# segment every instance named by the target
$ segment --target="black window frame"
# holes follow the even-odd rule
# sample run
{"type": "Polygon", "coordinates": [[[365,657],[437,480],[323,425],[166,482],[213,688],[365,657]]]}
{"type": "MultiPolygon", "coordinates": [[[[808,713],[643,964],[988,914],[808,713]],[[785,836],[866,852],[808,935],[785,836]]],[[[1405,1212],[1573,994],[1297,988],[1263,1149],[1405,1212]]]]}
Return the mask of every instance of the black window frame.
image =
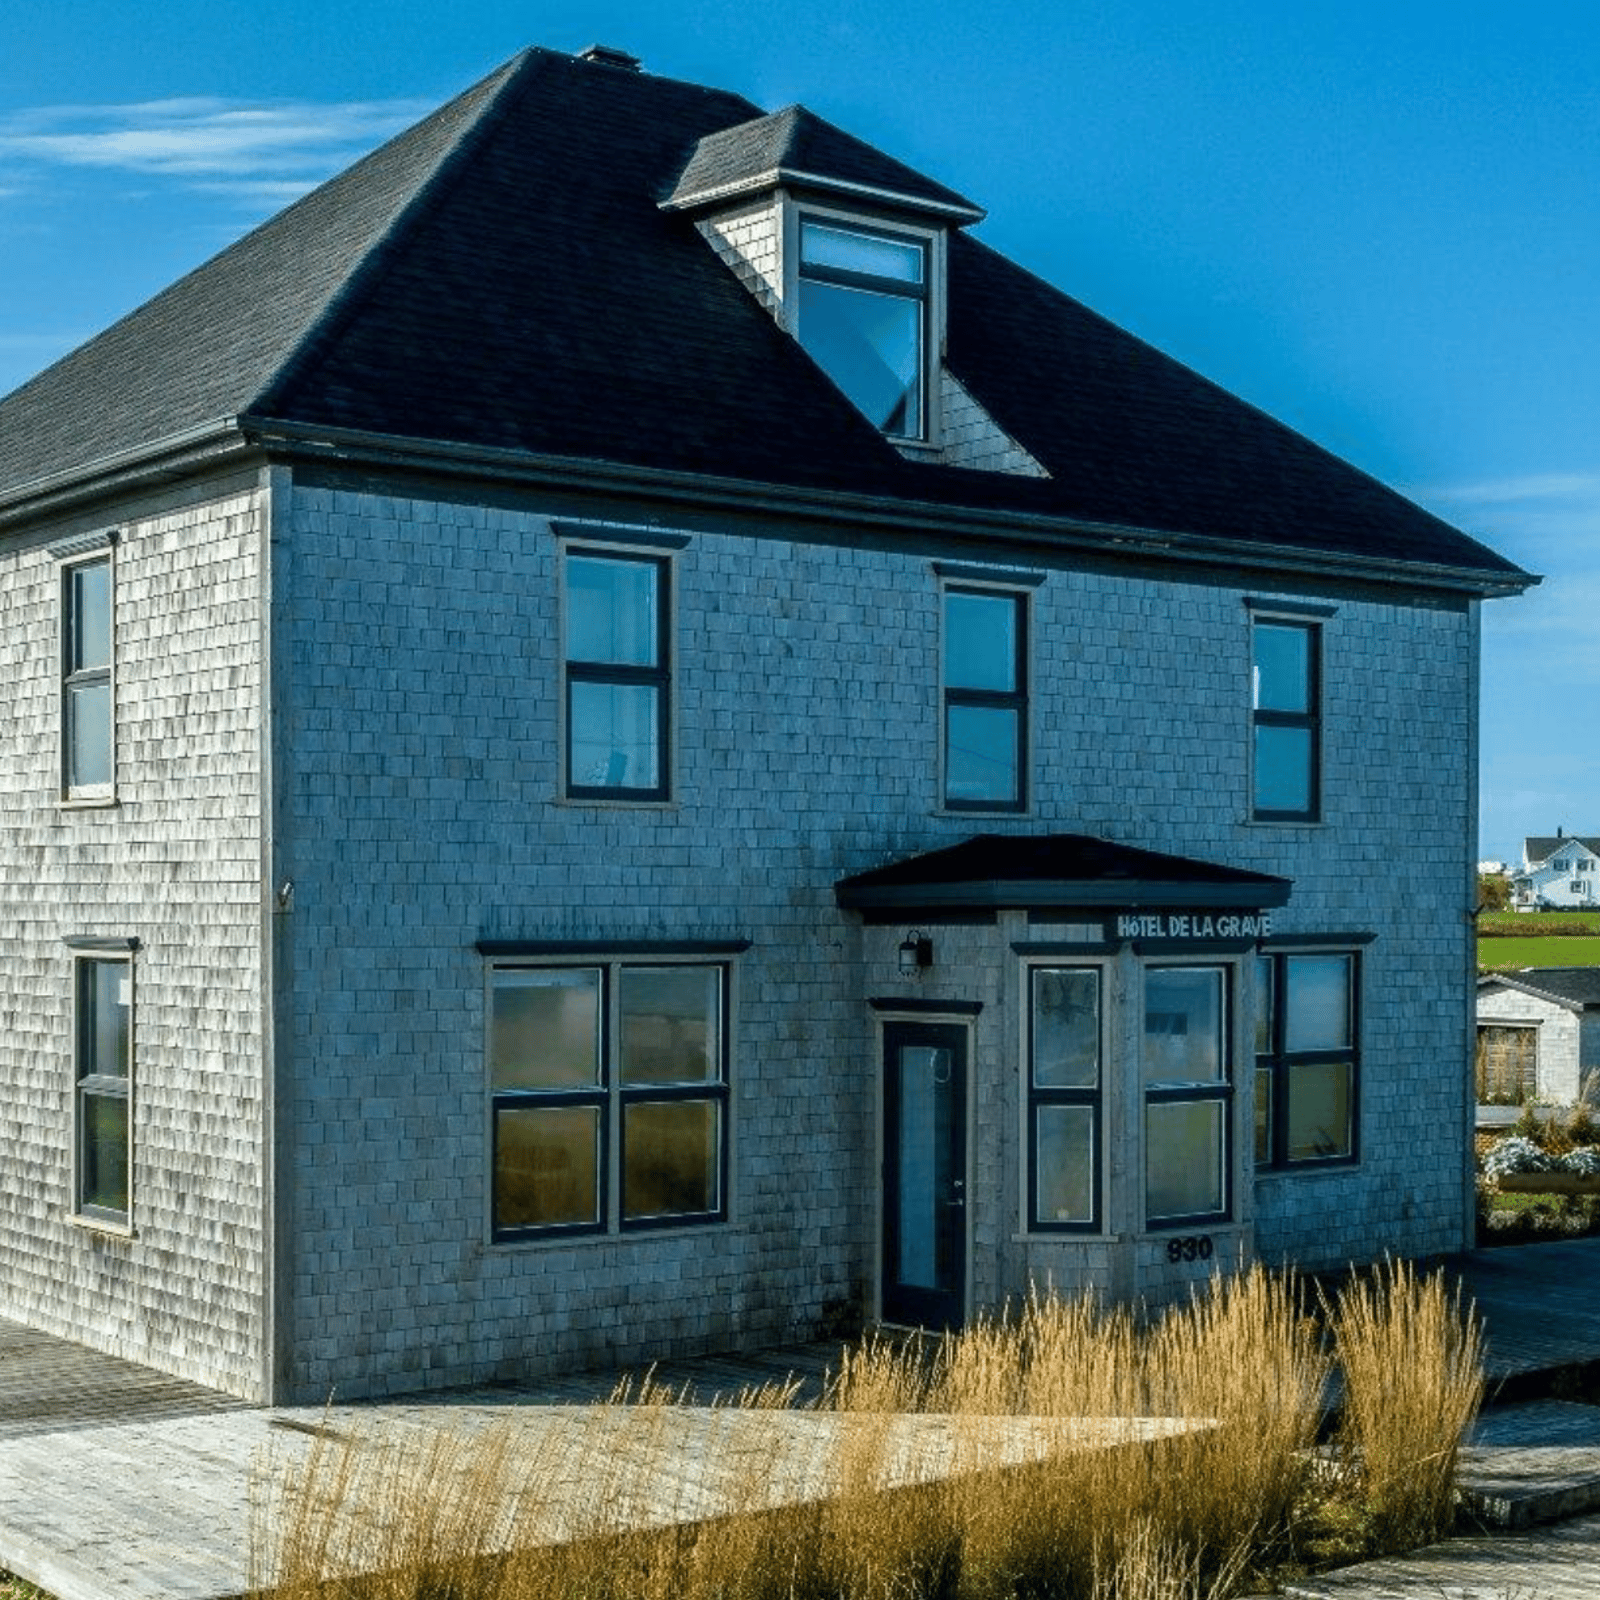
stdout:
{"type": "Polygon", "coordinates": [[[1237,1070],[1233,1035],[1238,976],[1234,963],[1198,956],[1194,959],[1145,963],[1141,973],[1138,1016],[1141,1044],[1139,1074],[1142,1160],[1140,1202],[1144,1231],[1149,1234],[1166,1233],[1186,1228],[1228,1225],[1235,1217],[1235,1108],[1237,1070]],[[1147,986],[1152,971],[1213,971],[1219,973],[1219,1041],[1222,1077],[1214,1082],[1198,1080],[1151,1085],[1145,1081],[1142,1053],[1149,1009],[1147,986]],[[1154,1216],[1149,1213],[1149,1162],[1148,1109],[1154,1104],[1219,1104],[1221,1111],[1221,1209],[1154,1216]]]}
{"type": "Polygon", "coordinates": [[[1016,815],[1028,812],[1031,794],[1030,683],[1030,591],[1000,586],[948,581],[940,587],[940,704],[939,755],[940,808],[950,812],[1016,815]],[[966,799],[950,795],[950,712],[953,707],[1012,710],[1016,717],[1016,792],[1012,799],[966,799]],[[949,600],[958,595],[1011,602],[1015,613],[1013,691],[980,690],[951,685],[949,681],[949,600]]]}
{"type": "Polygon", "coordinates": [[[568,800],[655,803],[669,802],[672,796],[672,612],[673,598],[671,558],[659,553],[571,542],[561,548],[560,583],[563,646],[561,786],[562,796],[568,800]],[[656,588],[655,664],[645,666],[625,663],[584,661],[571,656],[567,621],[570,598],[569,566],[573,559],[645,567],[654,572],[656,588]],[[573,781],[573,686],[583,683],[649,687],[656,691],[655,739],[657,783],[653,785],[585,784],[573,781]]]}
{"type": "Polygon", "coordinates": [[[1250,816],[1256,822],[1318,823],[1322,820],[1322,762],[1323,640],[1322,623],[1301,616],[1257,612],[1250,617],[1251,684],[1250,816]],[[1258,638],[1260,629],[1299,630],[1305,635],[1307,651],[1307,710],[1296,712],[1262,709],[1256,703],[1255,679],[1259,668],[1258,638]],[[1308,806],[1302,809],[1266,807],[1260,804],[1259,730],[1272,727],[1307,731],[1309,738],[1307,784],[1308,806]]]}
{"type": "Polygon", "coordinates": [[[132,951],[74,951],[72,955],[72,998],[71,1013],[73,1081],[73,1212],[76,1216],[121,1227],[130,1226],[133,1216],[135,1131],[134,1119],[135,1033],[134,965],[132,951]],[[124,1109],[124,1153],[126,1203],[121,1209],[95,1204],[84,1197],[89,1163],[87,1149],[90,1122],[86,1102],[92,1098],[122,1102],[124,1109]],[[129,989],[121,1075],[96,1071],[94,1044],[89,1028],[93,1003],[89,993],[100,968],[118,968],[129,989]]]}
{"type": "Polygon", "coordinates": [[[115,797],[117,782],[116,697],[116,574],[113,549],[108,543],[87,554],[62,560],[59,571],[59,635],[60,677],[59,704],[59,793],[64,802],[106,803],[115,797]],[[108,702],[105,758],[108,776],[104,783],[77,782],[74,766],[75,727],[74,704],[80,691],[104,687],[108,702]],[[86,667],[79,664],[81,645],[76,588],[80,575],[96,567],[105,569],[107,590],[106,659],[104,666],[86,667]]]}
{"type": "Polygon", "coordinates": [[[1106,967],[1100,963],[1053,960],[1027,964],[1026,1141],[1026,1231],[1053,1234],[1099,1235],[1104,1228],[1104,1112],[1107,1064],[1106,967]],[[1096,984],[1097,1064],[1096,1082],[1093,1088],[1039,1085],[1035,1074],[1038,976],[1054,972],[1093,973],[1096,984]],[[1091,1150],[1090,1217],[1083,1221],[1046,1220],[1039,1215],[1039,1166],[1038,1131],[1040,1110],[1052,1106],[1082,1107],[1089,1111],[1091,1122],[1091,1150]]]}
{"type": "MultiPolygon", "coordinates": [[[[935,266],[934,241],[927,233],[901,231],[835,214],[801,210],[797,216],[795,238],[796,280],[823,283],[915,302],[919,313],[918,409],[920,426],[916,432],[894,432],[880,428],[884,438],[910,444],[926,444],[933,440],[931,364],[933,281],[935,266]],[[873,273],[806,261],[805,232],[810,226],[916,248],[922,256],[922,279],[917,283],[873,273]]],[[[807,348],[803,316],[797,312],[796,331],[802,346],[807,348]]]]}
{"type": "Polygon", "coordinates": [[[1255,1096],[1259,1122],[1264,1081],[1267,1089],[1267,1152],[1263,1158],[1252,1129],[1256,1173],[1317,1171],[1358,1166],[1360,1159],[1362,976],[1361,951],[1355,947],[1331,946],[1262,950],[1257,958],[1270,976],[1257,979],[1257,1030],[1264,1004],[1267,1018],[1267,1050],[1255,1050],[1255,1096]],[[1288,1051],[1287,964],[1298,959],[1332,959],[1347,961],[1349,1040],[1347,1047],[1288,1051]],[[1349,1150],[1332,1155],[1291,1159],[1288,1153],[1293,1067],[1329,1064],[1347,1065],[1349,1069],[1349,1150]]]}
{"type": "Polygon", "coordinates": [[[489,1122],[487,1196],[490,1238],[495,1243],[633,1234],[670,1229],[716,1226],[730,1216],[733,969],[731,961],[684,958],[642,952],[625,956],[595,955],[569,960],[490,958],[486,973],[484,1039],[489,1122]],[[493,1058],[493,986],[497,973],[509,971],[597,972],[599,1075],[594,1085],[555,1089],[495,1089],[487,1071],[493,1058]],[[506,1110],[560,1108],[587,1105],[598,1110],[598,1214],[595,1221],[501,1226],[496,1215],[496,1180],[499,1169],[500,1114],[506,1110]],[[717,1020],[719,1055],[715,1080],[627,1085],[622,1078],[618,987],[624,970],[657,970],[670,967],[718,974],[717,1020]],[[717,1205],[710,1210],[629,1217],[625,1210],[627,1108],[635,1104],[704,1101],[716,1104],[718,1121],[717,1205]]]}

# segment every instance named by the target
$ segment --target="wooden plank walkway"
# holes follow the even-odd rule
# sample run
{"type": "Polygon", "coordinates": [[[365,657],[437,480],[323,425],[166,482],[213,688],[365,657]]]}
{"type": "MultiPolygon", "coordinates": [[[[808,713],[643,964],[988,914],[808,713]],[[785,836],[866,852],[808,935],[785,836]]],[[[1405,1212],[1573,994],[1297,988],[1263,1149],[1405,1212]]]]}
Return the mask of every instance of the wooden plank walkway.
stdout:
{"type": "MultiPolygon", "coordinates": [[[[551,1440],[571,1437],[572,1409],[604,1401],[618,1381],[614,1373],[479,1388],[341,1408],[262,1408],[0,1321],[0,1566],[29,1577],[61,1600],[218,1600],[245,1589],[251,1470],[270,1455],[283,1462],[304,1454],[325,1423],[344,1430],[378,1422],[409,1430],[487,1426],[508,1417],[551,1440]]],[[[1455,1265],[1486,1321],[1491,1377],[1502,1384],[1528,1372],[1600,1362],[1600,1239],[1475,1253],[1455,1265]]],[[[751,1422],[719,1420],[738,1413],[693,1411],[664,1425],[678,1432],[638,1464],[685,1513],[711,1505],[730,1483],[743,1487],[753,1469],[751,1422]],[[720,1437],[730,1469],[717,1470],[707,1445],[720,1437]]],[[[805,1398],[815,1397],[840,1346],[819,1345],[663,1364],[654,1381],[703,1405],[793,1377],[805,1398]]],[[[1519,1536],[1517,1550],[1554,1563],[1550,1583],[1518,1573],[1523,1589],[1560,1596],[1560,1565],[1587,1548],[1592,1600],[1600,1590],[1600,1519],[1589,1518],[1595,1543],[1584,1548],[1582,1533],[1545,1538],[1550,1529],[1519,1536]]],[[[904,1425],[899,1448],[910,1470],[942,1470],[956,1447],[954,1436],[932,1419],[904,1425]]],[[[806,1462],[827,1451],[826,1421],[813,1413],[789,1426],[791,1485],[807,1481],[806,1462]]],[[[1008,1446],[1027,1455],[1041,1444],[1024,1421],[1008,1446]]],[[[1381,1594],[1389,1590],[1309,1586],[1304,1595],[1381,1594]]],[[[773,1441],[765,1437],[758,1456],[770,1469],[773,1441]]],[[[1393,1592],[1437,1595],[1438,1587],[1393,1592]]]]}

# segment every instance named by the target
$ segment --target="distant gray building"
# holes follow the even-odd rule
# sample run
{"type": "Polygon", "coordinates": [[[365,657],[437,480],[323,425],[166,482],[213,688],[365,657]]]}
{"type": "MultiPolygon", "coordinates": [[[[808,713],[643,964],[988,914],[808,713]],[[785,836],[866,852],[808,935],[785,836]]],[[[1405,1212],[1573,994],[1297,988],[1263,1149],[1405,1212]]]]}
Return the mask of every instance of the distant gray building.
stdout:
{"type": "Polygon", "coordinates": [[[1466,1244],[1479,601],[1525,588],[1529,575],[1036,279],[970,236],[979,208],[812,115],[644,74],[619,53],[529,51],[0,402],[0,1314],[257,1399],[351,1396],[800,1337],[860,1319],[949,1327],[1041,1284],[1159,1301],[1252,1259],[1318,1266],[1466,1244]]]}
{"type": "Polygon", "coordinates": [[[1485,975],[1478,981],[1476,1079],[1479,1103],[1521,1104],[1529,1101],[1568,1106],[1582,1100],[1600,1102],[1600,967],[1548,967],[1485,975]]]}

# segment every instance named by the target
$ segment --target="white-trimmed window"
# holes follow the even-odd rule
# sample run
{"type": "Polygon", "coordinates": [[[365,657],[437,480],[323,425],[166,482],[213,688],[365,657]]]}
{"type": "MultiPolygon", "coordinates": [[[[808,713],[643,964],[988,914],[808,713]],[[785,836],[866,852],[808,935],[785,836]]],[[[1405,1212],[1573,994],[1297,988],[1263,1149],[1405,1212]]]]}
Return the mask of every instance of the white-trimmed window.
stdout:
{"type": "Polygon", "coordinates": [[[108,548],[94,555],[62,563],[60,574],[61,707],[60,711],[61,793],[67,800],[105,800],[113,796],[115,779],[114,736],[114,640],[113,557],[108,548]]]}
{"type": "Polygon", "coordinates": [[[1143,981],[1142,1069],[1145,1127],[1145,1215],[1147,1227],[1166,1227],[1227,1218],[1230,1211],[1230,1126],[1232,1093],[1229,1052],[1228,1002],[1230,969],[1221,965],[1146,966],[1143,981]]]}
{"type": "Polygon", "coordinates": [[[75,1089],[75,1210],[85,1217],[125,1224],[130,1218],[133,1131],[132,1102],[134,1052],[132,955],[79,952],[73,956],[73,1050],[75,1089]]]}
{"type": "Polygon", "coordinates": [[[491,1227],[497,1240],[723,1221],[727,1214],[730,968],[726,962],[641,958],[491,963],[488,978],[488,1066],[491,1108],[491,1227]]]}
{"type": "Polygon", "coordinates": [[[851,401],[879,429],[891,438],[915,441],[930,437],[929,327],[932,272],[929,237],[801,213],[799,220],[798,313],[796,330],[802,345],[851,401]]]}
{"type": "Polygon", "coordinates": [[[1049,965],[1029,968],[1029,1065],[1027,1153],[1028,1228],[1047,1231],[1094,1231],[1100,1224],[1102,1098],[1104,1066],[1102,1011],[1103,980],[1100,967],[1049,965]]]}
{"type": "Polygon", "coordinates": [[[1255,1152],[1257,1167],[1293,1169],[1357,1159],[1359,1069],[1359,958],[1354,951],[1310,950],[1262,954],[1257,969],[1255,1152]]]}
{"type": "Polygon", "coordinates": [[[568,797],[656,801],[669,798],[671,628],[670,624],[670,562],[665,556],[570,547],[564,552],[565,726],[565,792],[568,797]]]}

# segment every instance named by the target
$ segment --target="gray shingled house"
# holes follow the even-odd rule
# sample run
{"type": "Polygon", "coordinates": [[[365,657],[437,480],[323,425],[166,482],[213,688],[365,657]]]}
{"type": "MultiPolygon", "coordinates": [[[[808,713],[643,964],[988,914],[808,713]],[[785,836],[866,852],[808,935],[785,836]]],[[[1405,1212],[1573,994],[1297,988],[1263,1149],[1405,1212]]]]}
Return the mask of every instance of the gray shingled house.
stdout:
{"type": "Polygon", "coordinates": [[[1505,560],[1006,261],[974,236],[979,207],[812,115],[646,74],[618,53],[531,51],[323,186],[0,403],[0,1314],[256,1398],[349,1396],[803,1336],[863,1319],[948,1326],[1043,1283],[1161,1301],[1222,1265],[1445,1251],[1467,1242],[1478,603],[1533,581],[1505,560]]]}

